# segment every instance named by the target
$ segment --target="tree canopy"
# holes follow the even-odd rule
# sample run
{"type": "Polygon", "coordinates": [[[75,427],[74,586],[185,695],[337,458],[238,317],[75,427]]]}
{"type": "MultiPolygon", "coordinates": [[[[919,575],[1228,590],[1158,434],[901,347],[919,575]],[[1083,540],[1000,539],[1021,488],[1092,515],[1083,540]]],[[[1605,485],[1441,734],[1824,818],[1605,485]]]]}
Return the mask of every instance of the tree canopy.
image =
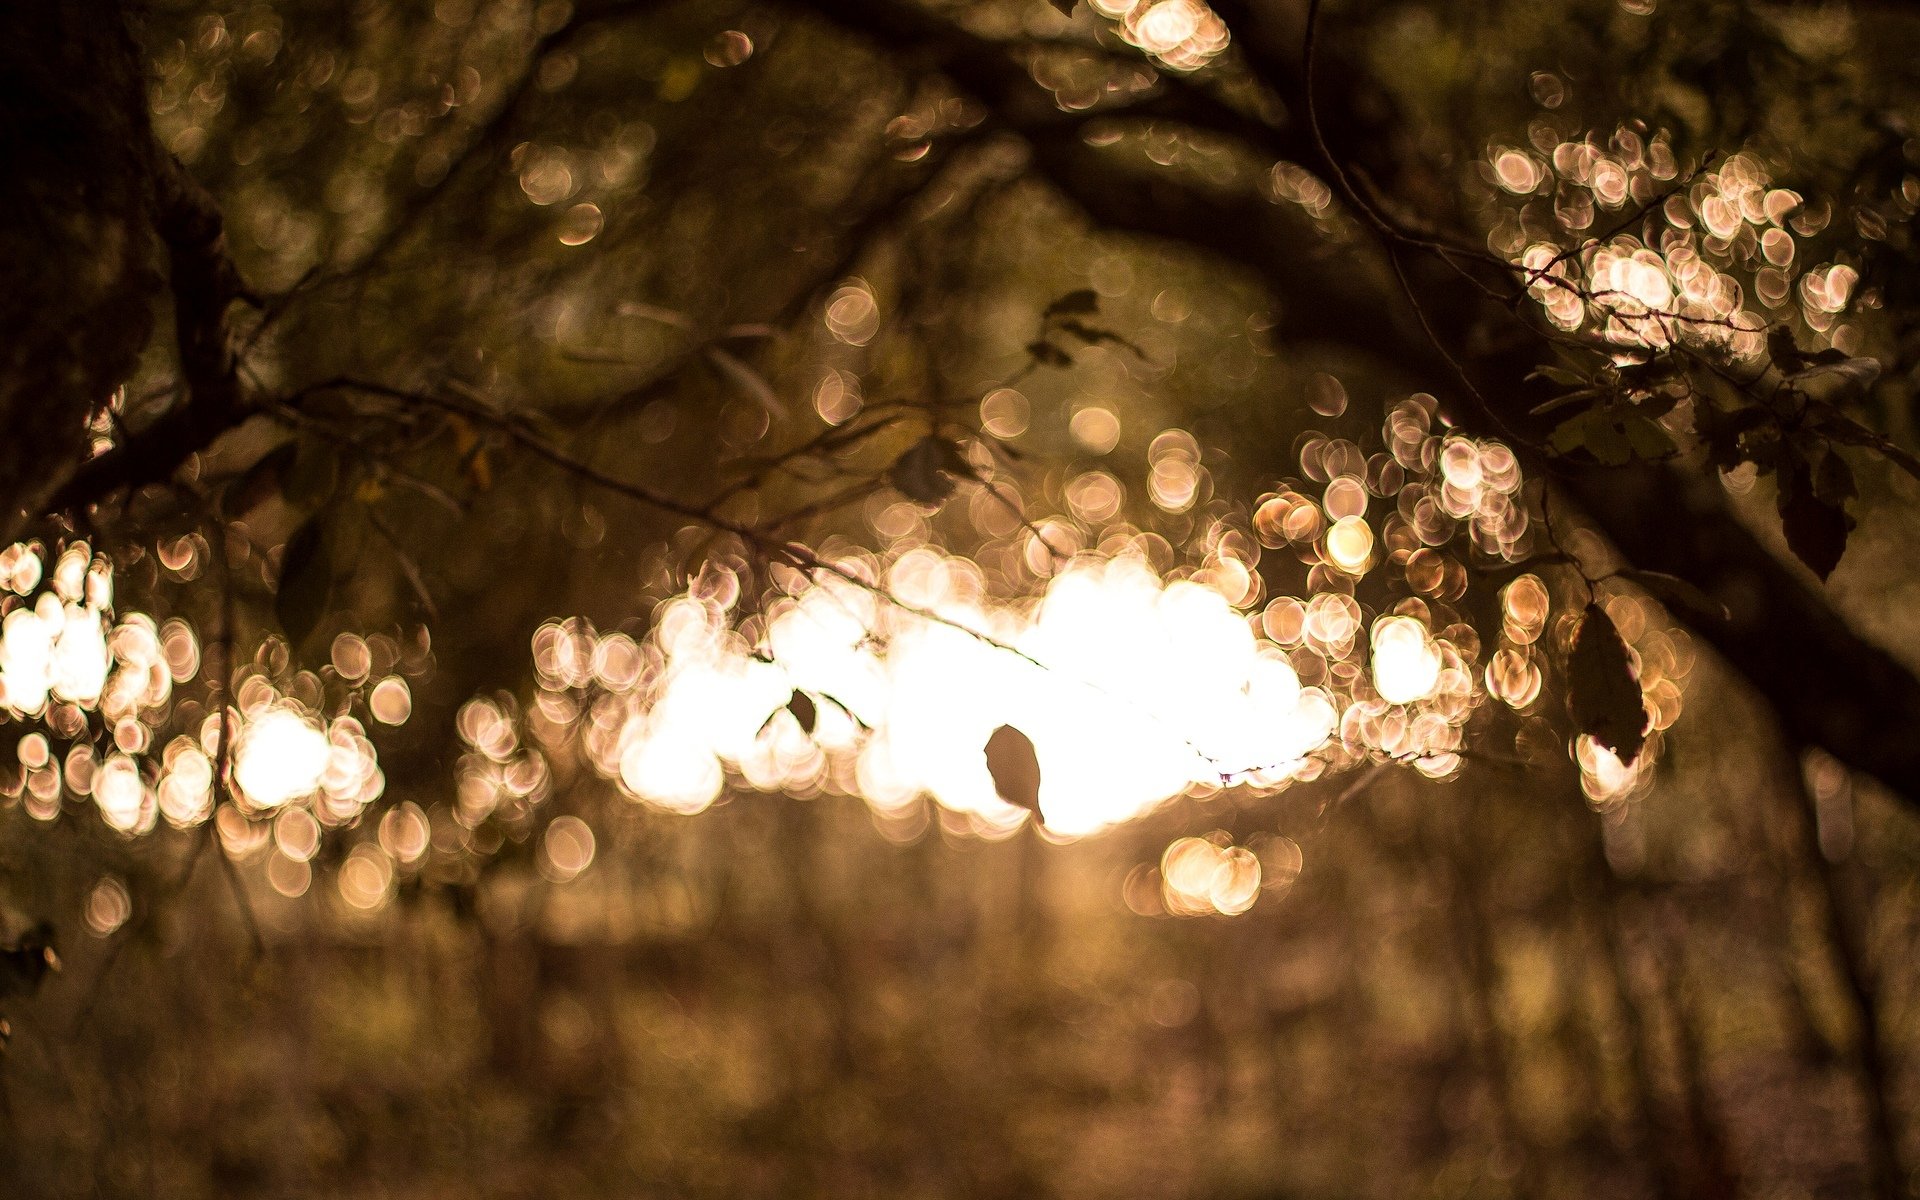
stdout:
{"type": "Polygon", "coordinates": [[[1918,16],[1898,4],[1356,0],[432,0],[48,0],[0,15],[6,350],[0,452],[0,887],[8,1174],[34,1195],[472,1194],[1910,1195],[1920,738],[1915,351],[1920,345],[1918,16]]]}

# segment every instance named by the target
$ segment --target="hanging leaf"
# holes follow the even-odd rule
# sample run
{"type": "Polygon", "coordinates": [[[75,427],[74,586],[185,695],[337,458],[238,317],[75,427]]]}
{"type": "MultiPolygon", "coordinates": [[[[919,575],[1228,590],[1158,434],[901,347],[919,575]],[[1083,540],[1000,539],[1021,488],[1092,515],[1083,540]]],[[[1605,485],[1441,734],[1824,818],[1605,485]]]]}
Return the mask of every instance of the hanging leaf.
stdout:
{"type": "Polygon", "coordinates": [[[917,502],[936,506],[945,502],[955,491],[956,477],[970,474],[970,467],[957,445],[949,439],[931,434],[902,454],[889,471],[889,480],[896,489],[917,502]]]}
{"type": "Polygon", "coordinates": [[[1828,504],[1840,506],[1857,496],[1857,485],[1851,467],[1837,451],[1829,446],[1812,472],[1812,488],[1815,496],[1828,504]]]}
{"type": "Polygon", "coordinates": [[[298,647],[308,639],[326,612],[331,593],[334,573],[323,523],[316,517],[302,524],[290,538],[283,553],[279,584],[275,599],[275,613],[290,645],[298,647]]]}
{"type": "Polygon", "coordinates": [[[1668,457],[1676,453],[1677,448],[1668,432],[1647,414],[1635,412],[1624,415],[1620,422],[1621,428],[1629,443],[1633,456],[1645,460],[1654,460],[1668,457]]]}
{"type": "Polygon", "coordinates": [[[1792,329],[1783,324],[1774,327],[1769,331],[1767,339],[1767,351],[1772,364],[1787,375],[1801,369],[1806,365],[1807,357],[1797,346],[1792,329]]]}
{"type": "Polygon", "coordinates": [[[299,450],[299,441],[289,439],[264,455],[229,485],[224,497],[224,510],[230,516],[238,516],[249,512],[267,500],[284,494],[287,476],[294,466],[299,450]]]}
{"type": "Polygon", "coordinates": [[[1797,492],[1790,498],[1783,497],[1780,509],[1783,530],[1789,548],[1823,583],[1827,580],[1843,555],[1853,522],[1841,506],[1824,501],[1809,489],[1797,492]]]}
{"type": "Polygon", "coordinates": [[[291,444],[297,448],[283,478],[283,494],[288,503],[296,509],[311,510],[330,501],[338,488],[340,472],[337,452],[332,445],[314,438],[303,438],[291,444]]]}
{"type": "Polygon", "coordinates": [[[987,767],[998,794],[1002,799],[1033,814],[1044,823],[1040,813],[1040,797],[1041,771],[1035,748],[1026,734],[1011,725],[1002,725],[993,731],[984,748],[987,767]]]}
{"type": "MultiPolygon", "coordinates": [[[[1853,522],[1841,503],[1824,496],[1814,469],[1798,451],[1784,454],[1779,467],[1779,488],[1777,504],[1786,541],[1791,551],[1823,582],[1827,580],[1843,555],[1853,522]]],[[[1841,480],[1829,479],[1829,489],[1842,487],[1841,480]]],[[[1851,474],[1849,470],[1844,484],[1851,485],[1851,474]]],[[[1838,458],[1829,450],[1826,459],[1838,458]]]]}
{"type": "Polygon", "coordinates": [[[785,708],[795,719],[802,731],[809,736],[813,734],[817,724],[818,710],[814,700],[807,694],[796,689],[792,691],[785,708]]]}
{"type": "Polygon", "coordinates": [[[1710,465],[1720,469],[1731,469],[1743,462],[1752,461],[1763,471],[1772,469],[1772,460],[1768,450],[1778,429],[1763,429],[1779,419],[1768,408],[1756,405],[1725,412],[1708,403],[1696,405],[1693,413],[1694,433],[1707,446],[1710,465]]]}
{"type": "Polygon", "coordinates": [[[1626,646],[1611,618],[1597,603],[1588,604],[1575,636],[1567,666],[1569,711],[1578,730],[1614,752],[1625,765],[1633,763],[1644,743],[1648,720],[1643,698],[1626,646]]]}
{"type": "Polygon", "coordinates": [[[1583,387],[1549,399],[1529,409],[1529,415],[1540,416],[1576,404],[1589,404],[1599,399],[1605,394],[1601,389],[1592,387],[1583,387]]]}

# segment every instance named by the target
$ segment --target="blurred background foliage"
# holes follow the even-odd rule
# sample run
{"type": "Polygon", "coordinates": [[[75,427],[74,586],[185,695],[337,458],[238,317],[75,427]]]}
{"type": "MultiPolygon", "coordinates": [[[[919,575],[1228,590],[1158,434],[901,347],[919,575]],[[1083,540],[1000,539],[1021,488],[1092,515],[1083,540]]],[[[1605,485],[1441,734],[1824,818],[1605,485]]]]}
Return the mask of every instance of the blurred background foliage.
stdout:
{"type": "MultiPolygon", "coordinates": [[[[731,792],[694,817],[640,806],[583,769],[556,766],[540,811],[520,824],[461,831],[448,816],[463,748],[452,731],[472,696],[524,696],[533,630],[558,616],[644,637],[656,606],[712,559],[762,583],[747,546],[585,481],[480,418],[505,411],[594,468],[751,526],[799,509],[778,534],[813,546],[930,542],[976,556],[1010,592],[1037,588],[1020,522],[1050,520],[1077,547],[1126,524],[1166,573],[1207,562],[1216,526],[1298,471],[1309,431],[1377,444],[1381,414],[1410,392],[1453,383],[1393,355],[1394,270],[1361,248],[1359,225],[1295,181],[1302,288],[1274,295],[1252,271],[1103,228],[1030,171],[1028,138],[1057,115],[1146,89],[1150,63],[1114,35],[1113,12],[999,0],[935,10],[978,36],[1036,46],[1027,71],[1059,98],[1020,132],[940,74],[944,54],[858,36],[861,6],[607,0],[153,0],[139,16],[159,140],[219,202],[240,273],[264,299],[239,327],[244,372],[282,424],[242,427],[188,467],[233,525],[222,546],[205,542],[209,512],[143,491],[98,519],[126,605],[227,627],[238,659],[264,675],[323,650],[340,633],[380,635],[375,671],[404,674],[411,718],[375,735],[386,792],[363,827],[406,803],[454,853],[364,912],[328,883],[351,839],[317,851],[313,887],[280,887],[259,857],[203,855],[208,826],[125,839],[82,811],[52,822],[0,809],[0,888],[17,927],[52,921],[66,970],[6,1003],[4,1081],[8,1193],[24,1196],[1756,1197],[1910,1195],[1920,1020],[1914,967],[1920,839],[1909,808],[1817,752],[1804,759],[1742,683],[1701,652],[1650,787],[1602,818],[1558,743],[1547,759],[1491,756],[1440,782],[1368,765],[1264,795],[1230,788],[1172,803],[1093,838],[1053,845],[1028,828],[978,835],[921,801],[905,818],[856,798],[731,792]],[[929,432],[1000,432],[1019,458],[1000,461],[1024,515],[971,486],[936,514],[884,486],[889,467],[929,432]],[[1237,916],[1168,915],[1154,870],[1190,836],[1258,849],[1266,884],[1237,916]],[[1070,486],[1092,470],[1135,482],[1151,471],[1153,438],[1185,430],[1203,457],[1190,505],[1161,505],[1130,481],[1106,521],[1077,519],[1070,486]],[[1366,328],[1294,338],[1330,274],[1380,296],[1378,348],[1366,328]],[[319,550],[310,633],[283,641],[288,546],[311,527],[319,550]],[[1030,348],[1061,297],[1090,288],[1104,337],[1062,339],[1064,364],[1030,348]],[[766,464],[832,428],[896,411],[898,420],[789,472],[766,464]],[[561,882],[541,832],[561,816],[591,829],[591,866],[561,882]],[[465,399],[471,413],[409,404],[428,391],[465,399]]],[[[1883,301],[1843,349],[1911,360],[1914,275],[1904,228],[1884,215],[1911,175],[1913,19],[1890,4],[1340,4],[1323,34],[1349,57],[1328,87],[1358,96],[1356,126],[1393,119],[1356,169],[1390,194],[1395,211],[1479,243],[1517,206],[1495,172],[1500,148],[1656,130],[1691,164],[1743,150],[1834,217],[1801,239],[1802,262],[1851,262],[1883,301]]],[[[1865,468],[1833,606],[1908,663],[1920,660],[1912,479],[1865,468]]],[[[1171,123],[1079,134],[1205,189],[1284,191],[1270,155],[1171,123]]],[[[1256,115],[1276,104],[1248,76],[1237,46],[1160,94],[1194,82],[1256,115]]],[[[122,419],[134,426],[173,403],[175,366],[163,346],[127,388],[122,419]]],[[[1861,402],[1896,442],[1911,432],[1904,385],[1861,402]]],[[[1281,554],[1262,560],[1267,594],[1302,593],[1309,568],[1281,554]]],[[[1747,498],[1751,522],[1784,555],[1767,503],[1747,498]]],[[[1497,627],[1493,589],[1461,603],[1497,627]]]]}

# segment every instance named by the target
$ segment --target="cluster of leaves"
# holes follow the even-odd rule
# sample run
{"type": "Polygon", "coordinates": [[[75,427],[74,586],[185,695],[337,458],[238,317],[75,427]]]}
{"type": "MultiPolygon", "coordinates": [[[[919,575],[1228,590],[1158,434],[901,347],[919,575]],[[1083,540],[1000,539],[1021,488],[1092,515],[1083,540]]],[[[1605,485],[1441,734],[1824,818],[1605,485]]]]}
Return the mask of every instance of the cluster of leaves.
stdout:
{"type": "Polygon", "coordinates": [[[1674,410],[1685,391],[1675,386],[1678,374],[1669,358],[1621,365],[1608,360],[1594,364],[1563,350],[1563,365],[1541,367],[1534,376],[1574,389],[1534,408],[1535,417],[1572,407],[1575,411],[1555,425],[1547,444],[1554,453],[1567,458],[1581,454],[1604,466],[1623,466],[1636,459],[1659,460],[1674,456],[1678,447],[1660,421],[1674,410]]]}
{"type": "Polygon", "coordinates": [[[1864,398],[1881,373],[1878,362],[1832,349],[1802,352],[1787,326],[1770,331],[1766,360],[1757,374],[1680,348],[1621,365],[1606,355],[1562,353],[1562,365],[1541,368],[1535,376],[1573,389],[1533,409],[1534,416],[1574,408],[1553,427],[1546,448],[1563,458],[1615,467],[1676,457],[1680,452],[1668,420],[1686,400],[1685,429],[1704,451],[1705,465],[1728,472],[1747,466],[1776,479],[1778,512],[1789,549],[1823,581],[1828,578],[1842,557],[1854,520],[1846,506],[1859,494],[1853,470],[1839,447],[1870,447],[1906,465],[1904,455],[1886,439],[1846,414],[1845,406],[1864,398]]]}

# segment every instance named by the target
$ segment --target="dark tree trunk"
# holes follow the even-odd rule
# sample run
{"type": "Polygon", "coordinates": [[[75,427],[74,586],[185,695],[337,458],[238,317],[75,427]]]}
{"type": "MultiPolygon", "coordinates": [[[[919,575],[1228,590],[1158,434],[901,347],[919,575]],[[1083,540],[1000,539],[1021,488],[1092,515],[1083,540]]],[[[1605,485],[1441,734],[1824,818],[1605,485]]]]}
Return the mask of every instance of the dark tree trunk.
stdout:
{"type": "Polygon", "coordinates": [[[142,60],[121,0],[40,0],[6,6],[0,17],[0,297],[0,507],[10,528],[39,513],[52,490],[87,454],[86,420],[130,375],[150,332],[157,277],[153,269],[153,153],[142,60]]]}

